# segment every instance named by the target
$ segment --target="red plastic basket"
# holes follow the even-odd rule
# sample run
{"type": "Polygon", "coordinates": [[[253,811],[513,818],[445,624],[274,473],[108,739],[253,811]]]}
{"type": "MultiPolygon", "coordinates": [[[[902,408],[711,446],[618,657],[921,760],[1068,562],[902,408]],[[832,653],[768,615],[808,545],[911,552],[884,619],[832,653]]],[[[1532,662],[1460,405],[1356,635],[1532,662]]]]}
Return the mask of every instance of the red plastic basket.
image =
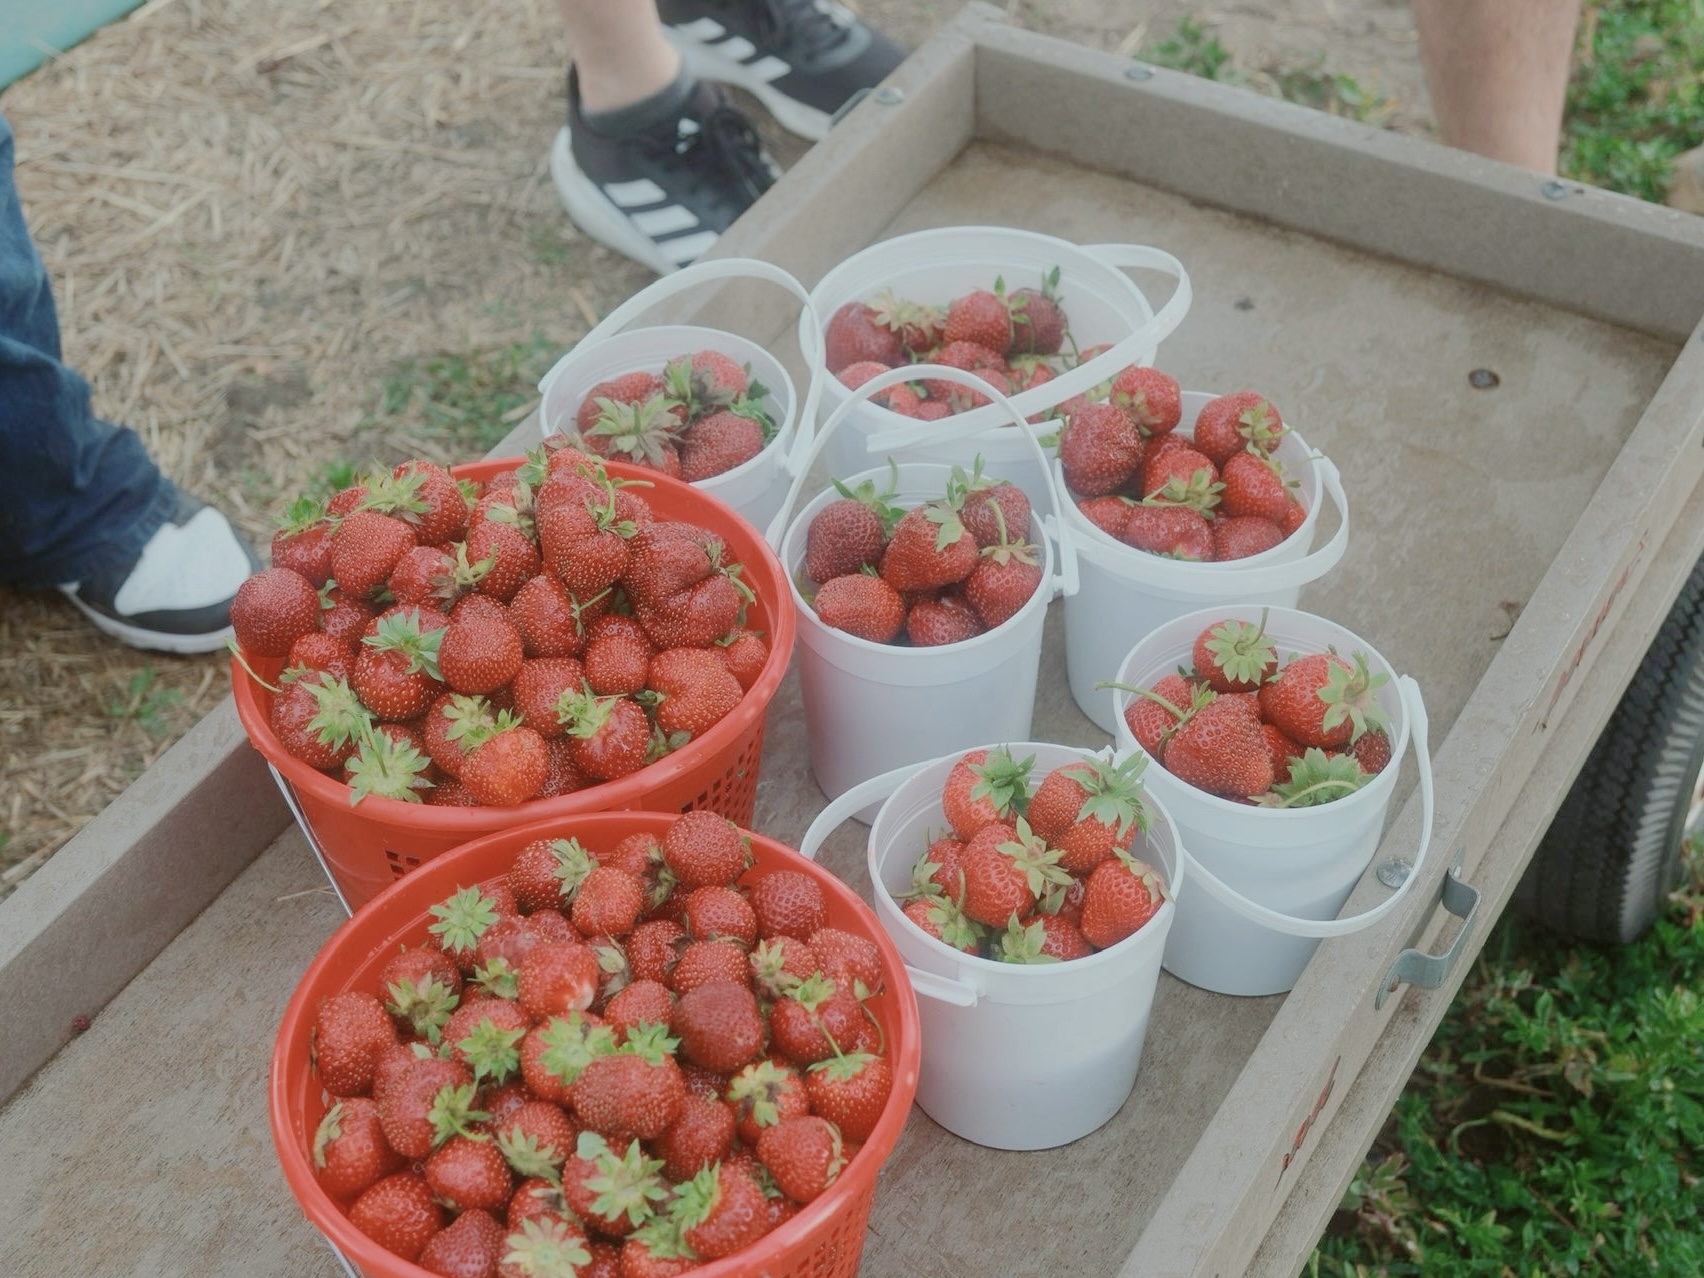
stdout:
{"type": "MultiPolygon", "coordinates": [[[[637,809],[674,813],[697,808],[713,809],[743,827],[751,823],[759,770],[765,714],[787,668],[795,638],[795,617],[789,584],[777,557],[755,528],[719,500],[651,470],[609,462],[610,475],[647,482],[646,498],[660,519],[690,522],[721,535],[756,598],[747,608],[747,625],[766,634],[771,651],[757,681],[731,713],[700,737],[635,773],[569,794],[510,807],[442,807],[369,796],[352,805],[349,787],[288,754],[270,727],[272,696],[234,658],[231,667],[234,704],[250,742],[267,760],[298,821],[347,907],[353,910],[414,868],[473,838],[525,822],[586,812],[637,809]]],[[[477,462],[452,468],[456,476],[482,481],[518,464],[518,457],[477,462]]],[[[276,675],[281,662],[249,662],[264,679],[276,675]]]]}
{"type": "MultiPolygon", "coordinates": [[[[317,1007],[325,997],[353,988],[372,989],[383,966],[399,947],[428,941],[429,908],[463,887],[501,879],[522,847],[533,839],[573,836],[594,853],[609,848],[627,834],[649,831],[662,836],[674,814],[606,811],[544,821],[484,837],[450,851],[379,894],[339,928],[316,955],[287,1003],[272,1054],[269,1082],[269,1123],[282,1170],[306,1216],[365,1278],[429,1278],[425,1270],[388,1252],[353,1226],[342,1209],[316,1183],[310,1158],[315,1131],[329,1103],[310,1069],[310,1034],[317,1007]]],[[[870,939],[880,951],[884,990],[866,1003],[882,1029],[894,1077],[891,1096],[873,1132],[828,1191],[744,1253],[694,1269],[694,1278],[853,1278],[857,1270],[879,1170],[897,1142],[910,1111],[917,1084],[920,1044],[916,999],[901,956],[867,904],[831,873],[772,838],[749,834],[754,860],[744,882],[782,868],[808,873],[823,889],[831,925],[870,939]]]]}

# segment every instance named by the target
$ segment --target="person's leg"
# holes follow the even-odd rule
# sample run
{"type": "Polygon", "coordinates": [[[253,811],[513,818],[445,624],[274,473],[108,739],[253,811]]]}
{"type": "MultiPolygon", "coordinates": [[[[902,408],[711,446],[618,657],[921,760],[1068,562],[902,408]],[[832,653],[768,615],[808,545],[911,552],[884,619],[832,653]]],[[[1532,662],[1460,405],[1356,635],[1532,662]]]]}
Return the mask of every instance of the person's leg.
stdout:
{"type": "Polygon", "coordinates": [[[583,111],[592,115],[629,106],[667,89],[681,73],[682,59],[664,34],[654,0],[558,0],[568,44],[576,68],[583,111]]]}
{"type": "Polygon", "coordinates": [[[1555,173],[1561,133],[1562,115],[1580,8],[1580,0],[1410,0],[1419,37],[1421,61],[1441,139],[1449,145],[1544,173],[1555,173]]]}
{"type": "Polygon", "coordinates": [[[58,587],[103,631],[137,646],[187,653],[215,650],[225,642],[230,598],[258,561],[222,515],[176,489],[158,469],[135,432],[93,416],[88,383],[61,361],[59,330],[50,285],[25,223],[13,181],[13,136],[8,122],[0,115],[0,581],[26,588],[58,587]]]}

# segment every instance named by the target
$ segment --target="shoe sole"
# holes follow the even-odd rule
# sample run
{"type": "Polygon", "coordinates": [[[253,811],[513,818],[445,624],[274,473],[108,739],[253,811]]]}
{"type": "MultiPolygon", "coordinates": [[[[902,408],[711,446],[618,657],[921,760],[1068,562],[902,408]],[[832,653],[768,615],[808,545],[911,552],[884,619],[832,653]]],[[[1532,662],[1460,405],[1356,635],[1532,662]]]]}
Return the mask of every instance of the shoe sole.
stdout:
{"type": "Polygon", "coordinates": [[[578,167],[573,158],[569,131],[565,126],[557,134],[550,154],[550,171],[560,198],[570,218],[581,231],[598,242],[660,275],[672,274],[681,266],[664,255],[656,244],[637,230],[578,167]]]}
{"type": "Polygon", "coordinates": [[[665,33],[681,55],[686,68],[694,77],[735,86],[752,94],[784,129],[812,141],[819,141],[827,136],[833,120],[830,114],[787,96],[745,65],[722,56],[689,35],[665,26],[665,33]]]}
{"type": "Polygon", "coordinates": [[[101,632],[133,648],[179,655],[205,655],[225,649],[234,637],[234,630],[228,626],[217,632],[189,635],[180,635],[130,626],[90,607],[69,593],[63,596],[101,632]]]}

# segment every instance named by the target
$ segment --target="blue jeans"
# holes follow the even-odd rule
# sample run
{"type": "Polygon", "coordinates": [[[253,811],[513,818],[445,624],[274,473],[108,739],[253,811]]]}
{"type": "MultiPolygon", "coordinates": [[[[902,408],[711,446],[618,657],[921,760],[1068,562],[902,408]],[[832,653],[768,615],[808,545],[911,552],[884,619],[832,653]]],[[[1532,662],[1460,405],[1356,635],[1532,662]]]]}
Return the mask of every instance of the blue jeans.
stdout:
{"type": "Polygon", "coordinates": [[[53,586],[129,565],[169,514],[175,493],[132,430],[102,421],[92,414],[88,382],[61,362],[59,330],[48,278],[27,230],[13,181],[13,134],[0,114],[0,581],[20,586],[53,586]]]}

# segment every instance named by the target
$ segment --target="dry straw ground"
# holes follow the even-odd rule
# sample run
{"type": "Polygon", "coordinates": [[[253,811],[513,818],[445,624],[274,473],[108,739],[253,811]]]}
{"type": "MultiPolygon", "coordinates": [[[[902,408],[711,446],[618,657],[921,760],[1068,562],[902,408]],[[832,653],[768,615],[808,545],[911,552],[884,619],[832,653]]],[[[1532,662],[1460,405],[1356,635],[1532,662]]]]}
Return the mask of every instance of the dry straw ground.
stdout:
{"type": "MultiPolygon", "coordinates": [[[[57,291],[68,359],[93,382],[97,412],[134,426],[175,480],[220,502],[263,545],[286,504],[336,460],[461,459],[454,439],[422,426],[415,403],[397,402],[398,372],[440,354],[495,354],[544,367],[614,304],[648,282],[649,274],[581,238],[561,213],[543,159],[560,119],[567,52],[553,0],[467,5],[445,0],[153,0],[0,93],[0,106],[16,131],[19,194],[57,291]]],[[[99,637],[58,597],[0,590],[0,897],[12,890],[228,692],[224,661],[138,654],[99,637]]],[[[1127,54],[1187,13],[1214,33],[1249,71],[1322,58],[1395,100],[1399,128],[1426,128],[1411,26],[1402,0],[1295,0],[1221,8],[1173,0],[1064,0],[1005,5],[1014,23],[1127,54]]],[[[913,45],[957,12],[957,0],[867,0],[861,10],[913,45]]],[[[784,162],[800,149],[759,121],[784,162]]]]}

